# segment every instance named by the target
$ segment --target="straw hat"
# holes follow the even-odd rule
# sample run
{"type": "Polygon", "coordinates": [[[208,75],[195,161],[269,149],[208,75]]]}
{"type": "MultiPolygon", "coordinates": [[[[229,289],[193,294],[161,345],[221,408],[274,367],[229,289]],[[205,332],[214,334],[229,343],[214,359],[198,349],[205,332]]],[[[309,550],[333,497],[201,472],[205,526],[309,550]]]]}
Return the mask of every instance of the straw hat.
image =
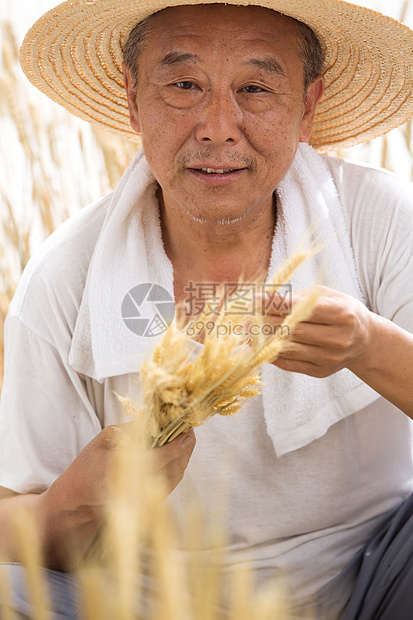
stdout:
{"type": "Polygon", "coordinates": [[[319,38],[326,52],[326,91],[316,113],[311,144],[321,152],[353,145],[384,134],[408,120],[413,114],[413,32],[401,23],[374,11],[339,0],[199,0],[71,0],[62,3],[42,16],[27,33],[21,48],[21,62],[24,72],[32,83],[51,98],[79,117],[98,124],[127,138],[136,140],[137,136],[130,127],[126,96],[123,86],[122,61],[122,47],[133,27],[150,14],[167,7],[188,4],[205,4],[221,2],[237,5],[255,5],[275,10],[304,22],[310,26],[319,38]]]}

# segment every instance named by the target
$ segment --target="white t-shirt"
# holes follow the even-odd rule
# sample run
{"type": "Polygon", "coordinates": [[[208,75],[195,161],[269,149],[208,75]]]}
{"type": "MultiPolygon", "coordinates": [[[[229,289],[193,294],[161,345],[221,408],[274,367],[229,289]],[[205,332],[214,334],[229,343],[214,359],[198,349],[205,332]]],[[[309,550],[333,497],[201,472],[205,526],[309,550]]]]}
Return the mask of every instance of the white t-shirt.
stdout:
{"type": "MultiPolygon", "coordinates": [[[[411,420],[382,398],[330,428],[326,435],[300,449],[277,458],[265,428],[261,398],[245,406],[235,418],[214,418],[197,430],[197,445],[184,479],[169,498],[178,522],[189,497],[198,497],[205,510],[206,522],[211,523],[222,511],[229,530],[227,569],[247,560],[252,563],[259,583],[285,572],[290,580],[292,600],[298,607],[339,573],[382,522],[384,515],[412,491],[411,420]]],[[[105,425],[128,421],[113,391],[136,398],[138,387],[130,375],[107,378],[101,383],[75,372],[69,363],[69,351],[89,265],[110,198],[106,198],[73,217],[49,238],[25,271],[6,320],[6,365],[0,413],[0,485],[20,493],[44,491],[70,464],[79,452],[105,425]]],[[[413,332],[413,207],[411,186],[385,172],[327,158],[344,210],[361,287],[371,309],[413,332]]]]}

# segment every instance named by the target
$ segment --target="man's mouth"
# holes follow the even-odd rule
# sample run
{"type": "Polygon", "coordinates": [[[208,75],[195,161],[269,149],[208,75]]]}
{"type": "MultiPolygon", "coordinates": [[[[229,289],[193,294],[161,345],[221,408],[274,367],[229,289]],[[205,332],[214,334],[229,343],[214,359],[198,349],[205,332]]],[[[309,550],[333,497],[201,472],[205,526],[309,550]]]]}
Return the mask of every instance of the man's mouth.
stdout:
{"type": "Polygon", "coordinates": [[[203,173],[203,174],[220,175],[230,174],[231,173],[238,172],[243,169],[241,168],[237,168],[233,169],[227,168],[217,168],[203,167],[197,168],[193,167],[192,170],[203,173]]]}
{"type": "Polygon", "coordinates": [[[223,174],[235,171],[237,169],[221,169],[203,168],[198,169],[202,172],[209,174],[223,174]]]}
{"type": "Polygon", "coordinates": [[[220,167],[198,166],[195,165],[188,168],[188,172],[190,172],[201,181],[202,181],[208,184],[217,185],[224,185],[232,182],[239,178],[248,168],[238,168],[220,167]]]}

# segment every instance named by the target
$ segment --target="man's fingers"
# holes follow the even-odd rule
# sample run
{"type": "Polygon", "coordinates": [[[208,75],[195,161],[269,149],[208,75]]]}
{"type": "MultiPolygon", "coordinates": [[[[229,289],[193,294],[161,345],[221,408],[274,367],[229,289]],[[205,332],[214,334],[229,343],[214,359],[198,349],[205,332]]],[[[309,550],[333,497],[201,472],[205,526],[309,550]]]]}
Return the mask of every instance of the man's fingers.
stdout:
{"type": "Polygon", "coordinates": [[[338,327],[334,325],[323,325],[307,322],[302,322],[295,327],[292,333],[292,342],[297,344],[308,345],[320,348],[325,347],[331,347],[341,349],[348,346],[347,330],[344,328],[338,327]]]}
{"type": "Polygon", "coordinates": [[[98,436],[100,445],[107,450],[116,450],[120,448],[131,439],[137,438],[137,425],[135,421],[131,422],[124,423],[117,425],[110,425],[104,428],[98,436]]]}
{"type": "Polygon", "coordinates": [[[168,493],[172,492],[182,479],[183,477],[196,443],[194,432],[192,428],[189,432],[181,434],[171,442],[163,446],[150,451],[148,455],[150,458],[150,469],[152,473],[161,474],[166,484],[168,493]]]}
{"type": "MultiPolygon", "coordinates": [[[[168,493],[172,491],[182,479],[195,446],[196,441],[193,429],[189,431],[181,434],[172,441],[158,448],[147,451],[143,454],[146,471],[151,474],[160,474],[164,479],[168,493]]],[[[137,428],[135,422],[131,422],[118,425],[111,425],[102,430],[99,436],[99,443],[106,453],[119,449],[123,445],[136,437],[137,428]]]]}
{"type": "MultiPolygon", "coordinates": [[[[281,321],[293,311],[295,305],[299,302],[303,301],[309,294],[312,289],[306,289],[295,292],[287,297],[276,294],[267,299],[264,294],[257,295],[257,301],[265,316],[279,319],[281,321]]],[[[342,309],[340,306],[337,292],[324,286],[317,286],[316,288],[319,292],[319,299],[308,322],[313,322],[323,324],[329,324],[335,322],[337,313],[341,313],[342,309]]]]}
{"type": "Polygon", "coordinates": [[[151,451],[152,461],[152,466],[154,471],[159,471],[165,468],[174,469],[186,468],[196,443],[195,435],[193,429],[192,429],[186,433],[183,433],[173,440],[173,441],[151,451]]]}

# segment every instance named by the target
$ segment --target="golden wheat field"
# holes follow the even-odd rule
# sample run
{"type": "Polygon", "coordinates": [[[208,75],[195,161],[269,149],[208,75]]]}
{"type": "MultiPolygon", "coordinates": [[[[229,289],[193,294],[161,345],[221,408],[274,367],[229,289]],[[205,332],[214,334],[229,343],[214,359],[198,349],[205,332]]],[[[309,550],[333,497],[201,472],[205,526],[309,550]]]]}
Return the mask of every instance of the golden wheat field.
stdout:
{"type": "MultiPolygon", "coordinates": [[[[18,63],[18,48],[25,31],[36,17],[57,3],[50,0],[0,0],[0,391],[3,371],[3,321],[20,276],[31,255],[54,229],[75,211],[107,194],[114,188],[137,148],[135,144],[121,140],[72,116],[37,92],[24,78],[18,63]]],[[[165,504],[159,500],[163,486],[135,473],[141,468],[140,452],[132,442],[119,450],[107,512],[107,526],[101,542],[78,572],[84,620],[130,620],[136,617],[135,600],[144,587],[137,579],[148,548],[152,551],[152,575],[157,584],[157,598],[145,613],[145,620],[217,620],[222,617],[216,603],[221,591],[220,551],[225,541],[225,523],[218,523],[210,535],[208,557],[201,553],[206,527],[197,505],[188,507],[186,544],[189,552],[185,562],[176,556],[174,541],[176,534],[165,504]],[[109,586],[106,578],[108,566],[111,576],[109,586]]],[[[254,588],[254,577],[246,564],[227,585],[229,605],[226,617],[238,620],[289,620],[281,589],[273,583],[257,592],[254,588]]],[[[334,155],[383,166],[405,178],[413,180],[413,121],[383,138],[334,155]]],[[[22,515],[16,515],[16,526],[21,539],[21,561],[27,565],[29,591],[37,610],[36,620],[47,620],[47,594],[39,566],[42,562],[33,525],[22,515]]],[[[367,0],[358,3],[383,11],[413,26],[413,0],[367,0]]],[[[8,601],[9,589],[0,569],[0,600],[8,601]]],[[[4,616],[5,620],[14,620],[11,608],[4,616]]]]}

